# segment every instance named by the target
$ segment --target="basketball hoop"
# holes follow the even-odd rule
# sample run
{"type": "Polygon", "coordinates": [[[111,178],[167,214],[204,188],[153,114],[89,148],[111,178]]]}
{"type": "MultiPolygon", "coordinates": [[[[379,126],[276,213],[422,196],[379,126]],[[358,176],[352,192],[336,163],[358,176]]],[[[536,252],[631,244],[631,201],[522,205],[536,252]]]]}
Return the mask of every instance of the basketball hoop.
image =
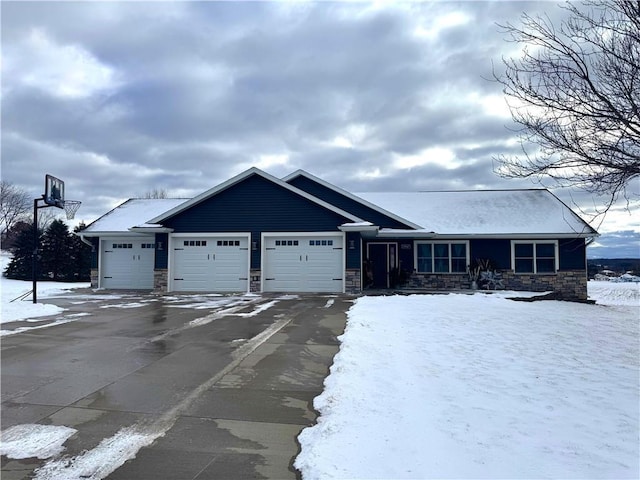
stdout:
{"type": "Polygon", "coordinates": [[[80,206],[82,202],[81,201],[71,200],[64,200],[62,203],[66,214],[66,218],[69,220],[74,219],[75,214],[80,207],[80,206]]]}

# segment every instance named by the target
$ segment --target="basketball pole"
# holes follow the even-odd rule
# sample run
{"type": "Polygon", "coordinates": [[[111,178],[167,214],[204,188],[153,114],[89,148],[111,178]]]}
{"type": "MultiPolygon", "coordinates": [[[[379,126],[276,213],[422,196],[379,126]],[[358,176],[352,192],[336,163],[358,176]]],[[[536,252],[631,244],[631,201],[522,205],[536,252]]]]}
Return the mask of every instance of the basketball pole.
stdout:
{"type": "Polygon", "coordinates": [[[37,265],[39,245],[38,226],[38,204],[39,198],[35,198],[34,201],[33,228],[33,243],[32,266],[32,300],[33,304],[37,304],[37,265]]]}

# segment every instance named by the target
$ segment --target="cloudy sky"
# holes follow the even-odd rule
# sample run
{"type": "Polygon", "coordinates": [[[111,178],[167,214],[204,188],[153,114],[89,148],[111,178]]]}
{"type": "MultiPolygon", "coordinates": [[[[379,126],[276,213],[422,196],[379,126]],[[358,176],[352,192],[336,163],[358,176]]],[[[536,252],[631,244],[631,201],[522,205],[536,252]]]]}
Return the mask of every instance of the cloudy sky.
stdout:
{"type": "MultiPolygon", "coordinates": [[[[301,168],[350,191],[393,191],[539,187],[529,181],[503,179],[494,174],[492,157],[520,151],[500,85],[490,81],[493,66],[499,70],[502,56],[518,55],[518,46],[506,42],[496,23],[517,22],[522,12],[545,13],[556,20],[563,14],[554,2],[333,3],[269,2],[1,2],[2,45],[2,178],[41,196],[45,177],[47,172],[66,181],[66,197],[84,202],[76,220],[92,221],[122,201],[159,188],[176,197],[193,197],[253,165],[279,177],[301,168]]],[[[593,224],[603,235],[589,256],[639,256],[640,220],[618,207],[604,221],[593,224]]],[[[595,200],[576,191],[556,190],[559,197],[589,210],[595,200]]]]}

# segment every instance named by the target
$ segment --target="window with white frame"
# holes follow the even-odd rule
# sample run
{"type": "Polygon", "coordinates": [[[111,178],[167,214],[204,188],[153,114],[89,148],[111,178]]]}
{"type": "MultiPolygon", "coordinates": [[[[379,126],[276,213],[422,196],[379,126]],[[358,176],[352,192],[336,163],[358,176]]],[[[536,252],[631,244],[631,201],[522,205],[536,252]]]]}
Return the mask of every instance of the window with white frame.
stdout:
{"type": "Polygon", "coordinates": [[[417,273],[466,273],[469,262],[469,253],[468,242],[415,242],[415,265],[417,273]]]}
{"type": "Polygon", "coordinates": [[[556,273],[558,266],[558,262],[557,249],[558,251],[557,241],[512,241],[512,265],[515,273],[531,273],[535,274],[542,273],[556,273]]]}

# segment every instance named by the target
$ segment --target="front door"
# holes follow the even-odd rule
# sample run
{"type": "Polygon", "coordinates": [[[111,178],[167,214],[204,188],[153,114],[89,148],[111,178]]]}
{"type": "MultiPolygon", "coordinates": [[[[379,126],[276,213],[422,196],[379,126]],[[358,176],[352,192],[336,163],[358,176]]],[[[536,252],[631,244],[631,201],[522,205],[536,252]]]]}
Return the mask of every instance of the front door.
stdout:
{"type": "Polygon", "coordinates": [[[397,243],[376,243],[367,244],[367,258],[365,264],[365,280],[364,278],[365,288],[392,288],[393,275],[397,269],[397,243]]]}

